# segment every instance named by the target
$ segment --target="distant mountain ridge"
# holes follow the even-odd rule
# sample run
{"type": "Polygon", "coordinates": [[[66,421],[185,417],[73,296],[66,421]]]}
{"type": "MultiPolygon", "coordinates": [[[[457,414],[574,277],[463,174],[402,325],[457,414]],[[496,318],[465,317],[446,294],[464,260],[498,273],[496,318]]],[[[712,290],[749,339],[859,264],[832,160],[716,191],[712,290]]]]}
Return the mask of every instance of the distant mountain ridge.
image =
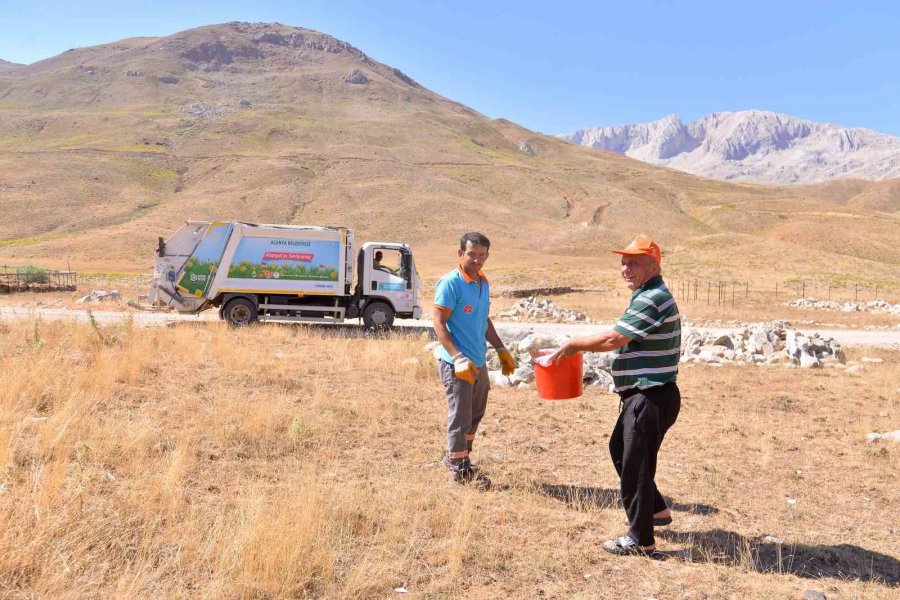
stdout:
{"type": "Polygon", "coordinates": [[[735,112],[716,112],[685,125],[675,113],[655,122],[583,129],[558,136],[576,144],[619,153],[645,162],[716,179],[779,184],[816,183],[838,178],[855,178],[869,180],[884,180],[900,177],[900,138],[861,128],[847,128],[831,124],[816,123],[773,112],[752,110],[735,112]]]}
{"type": "Polygon", "coordinates": [[[1,59],[0,60],[0,75],[3,75],[11,73],[19,69],[24,67],[25,65],[14,63],[1,59]]]}

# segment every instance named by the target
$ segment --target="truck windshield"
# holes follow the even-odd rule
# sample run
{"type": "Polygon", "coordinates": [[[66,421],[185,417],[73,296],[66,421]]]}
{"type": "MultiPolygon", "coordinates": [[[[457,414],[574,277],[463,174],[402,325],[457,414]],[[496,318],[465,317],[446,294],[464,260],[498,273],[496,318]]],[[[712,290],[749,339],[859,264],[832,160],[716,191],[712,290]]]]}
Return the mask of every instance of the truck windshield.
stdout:
{"type": "Polygon", "coordinates": [[[400,252],[392,249],[378,249],[374,251],[372,265],[374,269],[383,271],[395,275],[399,276],[402,264],[400,252]]]}

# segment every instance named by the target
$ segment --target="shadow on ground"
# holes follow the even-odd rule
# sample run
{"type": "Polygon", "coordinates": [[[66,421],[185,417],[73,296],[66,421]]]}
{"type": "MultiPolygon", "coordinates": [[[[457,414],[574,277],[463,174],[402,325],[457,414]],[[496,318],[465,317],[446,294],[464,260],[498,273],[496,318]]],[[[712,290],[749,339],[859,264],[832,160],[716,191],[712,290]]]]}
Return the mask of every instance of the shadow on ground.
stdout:
{"type": "Polygon", "coordinates": [[[839,544],[834,546],[779,543],[769,536],[749,537],[730,531],[717,529],[709,531],[680,532],[671,530],[657,530],[657,537],[688,546],[689,550],[683,553],[674,553],[669,555],[678,559],[744,567],[760,572],[785,573],[810,579],[833,578],[848,581],[874,582],[889,587],[900,587],[900,560],[891,556],[850,544],[839,544]]]}
{"type": "MultiPolygon", "coordinates": [[[[541,493],[550,497],[564,502],[569,506],[576,509],[591,508],[622,508],[619,490],[580,486],[540,484],[539,488],[541,493]]],[[[711,515],[719,512],[718,508],[710,505],[698,503],[686,503],[674,501],[670,498],[665,499],[673,511],[701,515],[711,515]]]]}

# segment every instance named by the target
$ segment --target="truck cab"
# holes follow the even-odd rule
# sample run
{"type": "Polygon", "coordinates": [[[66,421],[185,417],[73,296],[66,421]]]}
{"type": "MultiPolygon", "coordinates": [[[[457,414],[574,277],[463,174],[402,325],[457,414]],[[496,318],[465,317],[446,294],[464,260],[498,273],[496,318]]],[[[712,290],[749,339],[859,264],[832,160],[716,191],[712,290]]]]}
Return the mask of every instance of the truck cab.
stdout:
{"type": "Polygon", "coordinates": [[[394,317],[419,319],[422,312],[418,296],[420,281],[409,245],[405,244],[378,242],[367,242],[360,247],[358,258],[358,288],[361,314],[367,326],[389,327],[394,317]]]}

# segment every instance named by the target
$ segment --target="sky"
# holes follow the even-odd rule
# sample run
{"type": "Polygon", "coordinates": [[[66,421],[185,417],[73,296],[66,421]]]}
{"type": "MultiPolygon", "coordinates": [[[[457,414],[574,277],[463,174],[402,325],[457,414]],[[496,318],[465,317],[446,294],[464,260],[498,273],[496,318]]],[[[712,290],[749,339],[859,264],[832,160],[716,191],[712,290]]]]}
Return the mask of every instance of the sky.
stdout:
{"type": "Polygon", "coordinates": [[[83,0],[79,2],[0,0],[0,59],[27,64],[73,49],[139,36],[163,36],[194,27],[231,21],[276,22],[322,31],[352,44],[374,59],[400,69],[425,86],[493,118],[506,118],[534,130],[554,135],[587,127],[651,121],[676,113],[686,122],[713,112],[758,109],[779,112],[814,121],[868,128],[900,137],[900,1],[760,0],[750,3],[714,1],[519,1],[341,0],[159,0],[147,3],[106,0],[83,0]]]}

